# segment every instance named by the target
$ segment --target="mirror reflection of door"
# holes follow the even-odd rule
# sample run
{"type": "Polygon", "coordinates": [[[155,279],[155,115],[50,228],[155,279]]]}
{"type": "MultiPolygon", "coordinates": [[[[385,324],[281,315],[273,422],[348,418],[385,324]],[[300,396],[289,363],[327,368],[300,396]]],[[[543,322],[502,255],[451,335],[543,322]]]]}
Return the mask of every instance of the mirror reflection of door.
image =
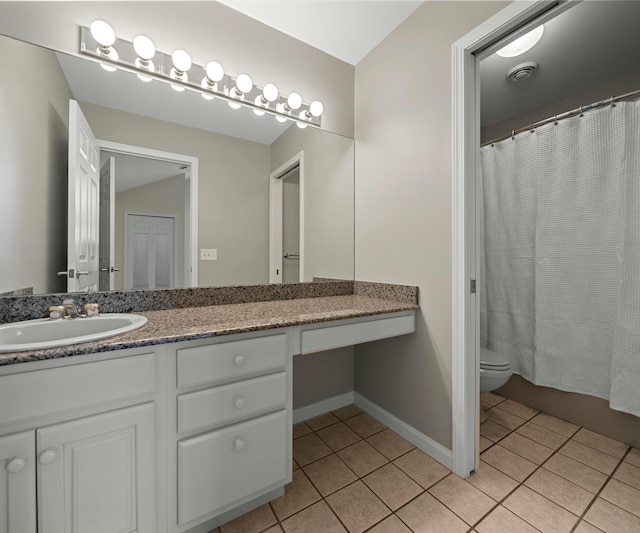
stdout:
{"type": "Polygon", "coordinates": [[[115,157],[109,156],[101,168],[100,173],[100,203],[99,260],[99,291],[114,290],[114,281],[115,269],[113,263],[115,260],[114,245],[115,205],[115,157]]]}
{"type": "Polygon", "coordinates": [[[175,287],[175,217],[170,216],[146,215],[127,213],[125,225],[125,289],[162,289],[175,287]]]}
{"type": "MultiPolygon", "coordinates": [[[[99,200],[98,143],[85,117],[76,101],[70,99],[69,104],[68,200],[67,279],[67,288],[69,292],[98,290],[99,220],[99,200]]],[[[63,271],[58,275],[66,275],[63,271]]]]}
{"type": "Polygon", "coordinates": [[[283,229],[283,283],[296,283],[300,281],[300,191],[299,166],[291,170],[287,175],[283,176],[283,198],[282,207],[283,229]]]}

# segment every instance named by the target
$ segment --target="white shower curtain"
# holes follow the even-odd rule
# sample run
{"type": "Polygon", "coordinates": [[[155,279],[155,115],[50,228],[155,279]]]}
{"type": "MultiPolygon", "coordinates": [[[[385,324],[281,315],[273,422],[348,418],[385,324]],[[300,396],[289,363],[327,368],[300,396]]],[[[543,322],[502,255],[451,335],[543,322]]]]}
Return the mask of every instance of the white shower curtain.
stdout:
{"type": "Polygon", "coordinates": [[[482,149],[481,269],[481,345],[508,356],[515,372],[535,384],[607,398],[612,408],[640,416],[640,103],[624,102],[546,125],[482,149]]]}

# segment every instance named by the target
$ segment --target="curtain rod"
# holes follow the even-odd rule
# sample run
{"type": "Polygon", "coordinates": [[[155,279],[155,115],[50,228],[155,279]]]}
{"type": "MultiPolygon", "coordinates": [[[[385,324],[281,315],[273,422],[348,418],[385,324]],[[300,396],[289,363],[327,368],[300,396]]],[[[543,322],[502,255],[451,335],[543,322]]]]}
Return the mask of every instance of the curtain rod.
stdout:
{"type": "Polygon", "coordinates": [[[584,112],[609,105],[612,105],[616,102],[640,94],[640,90],[636,90],[619,96],[613,97],[584,106],[579,107],[528,125],[528,126],[513,130],[508,134],[495,138],[481,145],[481,147],[494,144],[501,141],[509,138],[513,138],[517,135],[526,131],[532,131],[545,124],[583,114],[584,112]]]}

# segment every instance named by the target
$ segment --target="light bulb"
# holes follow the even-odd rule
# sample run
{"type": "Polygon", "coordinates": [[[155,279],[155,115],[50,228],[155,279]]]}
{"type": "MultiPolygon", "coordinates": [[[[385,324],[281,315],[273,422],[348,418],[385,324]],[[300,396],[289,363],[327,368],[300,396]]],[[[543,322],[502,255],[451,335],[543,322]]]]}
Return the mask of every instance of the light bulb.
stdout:
{"type": "Polygon", "coordinates": [[[244,93],[249,93],[253,87],[253,83],[251,77],[246,74],[240,74],[236,80],[236,87],[239,92],[244,93]]]}
{"type": "Polygon", "coordinates": [[[147,37],[143,35],[139,35],[134,39],[133,43],[134,49],[139,58],[145,61],[149,61],[154,57],[156,50],[153,42],[147,37]]]}
{"type": "Polygon", "coordinates": [[[309,111],[313,117],[317,117],[321,116],[324,110],[324,108],[323,104],[319,101],[314,101],[310,104],[309,111]]]}
{"type": "Polygon", "coordinates": [[[296,94],[295,92],[290,94],[287,100],[287,105],[293,110],[299,109],[302,104],[302,100],[301,96],[297,93],[296,94]]]}
{"type": "Polygon", "coordinates": [[[264,86],[263,91],[263,95],[264,99],[270,102],[277,100],[279,95],[277,87],[273,84],[269,83],[264,86]]]}
{"type": "Polygon", "coordinates": [[[241,107],[241,105],[230,101],[228,101],[228,105],[233,109],[240,109],[241,107]]]}
{"type": "MultiPolygon", "coordinates": [[[[170,77],[174,79],[186,82],[188,81],[188,77],[186,73],[180,71],[173,67],[170,71],[170,77]]],[[[175,84],[171,84],[171,86],[175,91],[180,92],[185,91],[184,87],[175,84]]]]}
{"type": "Polygon", "coordinates": [[[514,57],[523,54],[534,46],[541,38],[544,32],[544,25],[540,25],[534,29],[497,51],[496,54],[502,57],[514,57]]]}
{"type": "Polygon", "coordinates": [[[276,116],[276,120],[283,123],[286,122],[287,122],[288,119],[284,118],[286,117],[276,116]]]}
{"type": "Polygon", "coordinates": [[[222,66],[219,62],[212,61],[207,64],[205,69],[207,78],[208,78],[213,82],[221,81],[224,76],[224,71],[222,66]]]}
{"type": "MultiPolygon", "coordinates": [[[[269,104],[264,99],[262,95],[260,95],[256,97],[254,101],[256,105],[263,107],[265,107],[269,104]]],[[[255,114],[259,116],[263,116],[266,112],[254,108],[253,110],[255,114]]]]}
{"type": "MultiPolygon", "coordinates": [[[[204,89],[209,91],[217,89],[217,84],[215,83],[211,83],[208,77],[206,76],[202,79],[201,83],[201,87],[204,89]]],[[[213,100],[214,96],[210,94],[201,93],[201,96],[206,100],[213,100]]]]}
{"type": "Polygon", "coordinates": [[[97,43],[101,46],[107,48],[111,46],[115,43],[116,37],[114,31],[108,23],[102,20],[94,20],[90,26],[90,30],[91,34],[97,43]]]}
{"type": "MultiPolygon", "coordinates": [[[[300,118],[304,120],[308,120],[307,113],[307,111],[302,111],[301,113],[300,111],[299,118],[300,118]]],[[[296,125],[300,128],[303,129],[307,127],[307,125],[303,123],[296,121],[296,125]]]]}
{"type": "MultiPolygon", "coordinates": [[[[103,56],[115,61],[119,60],[119,56],[115,48],[111,48],[108,53],[104,53],[100,48],[97,51],[99,55],[103,56]]],[[[101,67],[105,70],[109,72],[114,72],[118,69],[109,65],[101,64],[101,67]]]]}
{"type": "Polygon", "coordinates": [[[187,72],[191,68],[192,62],[190,57],[188,53],[184,50],[178,49],[172,55],[172,59],[175,69],[181,72],[187,72]]]}
{"type": "MultiPolygon", "coordinates": [[[[280,103],[276,105],[276,110],[281,113],[287,113],[284,103],[280,103]]],[[[283,117],[279,115],[276,115],[276,120],[283,123],[287,121],[287,118],[283,117]]]]}

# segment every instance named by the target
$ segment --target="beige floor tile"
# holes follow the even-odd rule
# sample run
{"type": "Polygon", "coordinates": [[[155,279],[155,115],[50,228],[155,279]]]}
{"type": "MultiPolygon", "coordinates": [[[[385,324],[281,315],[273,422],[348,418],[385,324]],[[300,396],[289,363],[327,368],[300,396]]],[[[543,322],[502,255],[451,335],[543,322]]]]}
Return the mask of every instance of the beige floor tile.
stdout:
{"type": "Polygon", "coordinates": [[[389,461],[374,448],[370,444],[365,441],[360,441],[336,453],[360,478],[385,464],[389,461]]]}
{"type": "Polygon", "coordinates": [[[390,515],[381,522],[374,527],[367,532],[369,533],[412,533],[410,529],[395,515],[390,515]]]}
{"type": "Polygon", "coordinates": [[[331,425],[336,423],[340,420],[336,416],[329,412],[314,418],[305,421],[308,426],[315,431],[331,425]]]}
{"type": "Polygon", "coordinates": [[[292,459],[292,471],[294,471],[300,468],[300,467],[296,461],[294,460],[296,459],[292,459]]]}
{"type": "Polygon", "coordinates": [[[518,402],[516,402],[510,399],[507,399],[499,405],[500,409],[504,410],[520,417],[528,420],[535,416],[539,411],[530,407],[524,405],[518,402]]]}
{"type": "Polygon", "coordinates": [[[480,435],[494,442],[496,442],[500,440],[511,433],[511,430],[504,426],[497,423],[492,420],[488,420],[480,425],[480,435]]]}
{"type": "Polygon", "coordinates": [[[457,515],[470,525],[475,524],[495,506],[497,502],[471,484],[457,476],[452,474],[436,484],[428,491],[457,515]]]}
{"type": "Polygon", "coordinates": [[[526,437],[515,432],[514,432],[509,435],[500,441],[500,445],[506,448],[536,464],[540,465],[550,457],[554,452],[553,450],[526,437]]]}
{"type": "Polygon", "coordinates": [[[589,446],[614,457],[620,459],[624,456],[629,447],[627,444],[621,442],[589,430],[585,428],[582,428],[574,435],[573,440],[589,446]]]}
{"type": "Polygon", "coordinates": [[[487,463],[481,460],[478,470],[469,477],[467,481],[495,500],[500,501],[518,486],[518,482],[487,463]]]}
{"type": "Polygon", "coordinates": [[[319,492],[324,496],[330,494],[356,480],[357,476],[343,463],[337,455],[333,454],[307,465],[303,468],[304,472],[319,492]]]}
{"type": "Polygon", "coordinates": [[[293,472],[293,481],[285,486],[285,494],[270,502],[270,504],[278,519],[282,520],[307,507],[321,499],[320,495],[303,472],[302,470],[293,472]]]}
{"type": "Polygon", "coordinates": [[[414,446],[410,443],[392,431],[388,429],[367,438],[366,440],[388,459],[393,460],[414,448],[414,446]]]}
{"type": "Polygon", "coordinates": [[[568,480],[592,493],[597,493],[607,480],[607,476],[598,471],[571,458],[558,453],[556,453],[544,464],[544,468],[568,480]]]}
{"type": "Polygon", "coordinates": [[[639,467],[640,467],[640,450],[636,448],[631,448],[631,449],[628,454],[625,458],[625,462],[627,462],[639,467]]]}
{"type": "Polygon", "coordinates": [[[517,429],[516,432],[529,438],[543,445],[556,450],[570,438],[539,425],[532,421],[530,421],[517,429]]]}
{"type": "Polygon", "coordinates": [[[486,438],[481,435],[479,439],[479,448],[480,452],[484,451],[494,444],[494,442],[486,438]]]}
{"type": "Polygon", "coordinates": [[[627,462],[623,462],[614,473],[613,477],[621,481],[638,489],[640,489],[640,467],[635,466],[627,462]]]}
{"type": "Polygon", "coordinates": [[[579,516],[583,513],[595,495],[588,491],[548,470],[540,468],[531,476],[525,481],[525,485],[559,505],[570,512],[579,516]]]}
{"type": "Polygon", "coordinates": [[[269,504],[265,504],[219,527],[221,533],[259,533],[278,522],[269,504]]]}
{"type": "Polygon", "coordinates": [[[486,412],[488,418],[493,421],[511,430],[514,430],[526,422],[526,419],[511,413],[500,408],[502,404],[501,404],[487,411],[486,412]]]}
{"type": "Polygon", "coordinates": [[[583,520],[582,521],[581,520],[575,529],[574,529],[573,533],[605,533],[599,529],[594,526],[583,520]]]}
{"type": "Polygon", "coordinates": [[[324,533],[346,533],[346,530],[335,515],[328,506],[325,501],[321,501],[281,522],[285,533],[317,533],[321,531],[324,533]]]}
{"type": "Polygon", "coordinates": [[[640,531],[640,518],[618,507],[603,499],[598,498],[584,516],[584,520],[597,527],[606,533],[630,533],[640,531]]]}
{"type": "Polygon", "coordinates": [[[465,533],[468,529],[468,525],[429,493],[425,492],[396,512],[399,518],[415,533],[465,533]]]}
{"type": "Polygon", "coordinates": [[[599,496],[604,499],[639,517],[640,517],[640,490],[619,481],[611,478],[599,496]]]}
{"type": "Polygon", "coordinates": [[[521,482],[537,468],[536,464],[497,444],[481,454],[481,459],[514,479],[521,482]]]}
{"type": "Polygon", "coordinates": [[[539,531],[516,515],[502,506],[498,506],[476,526],[477,533],[539,533],[539,531]]]}
{"type": "Polygon", "coordinates": [[[377,523],[391,513],[385,504],[361,481],[358,481],[330,495],[326,500],[332,509],[346,527],[350,533],[360,533],[377,523]]]}
{"type": "Polygon", "coordinates": [[[480,392],[480,400],[485,403],[490,404],[488,405],[494,406],[506,400],[506,398],[492,392],[480,392]]]}
{"type": "Polygon", "coordinates": [[[316,432],[316,433],[329,447],[332,451],[337,451],[346,447],[362,439],[344,423],[340,422],[324,428],[316,432]]]}
{"type": "Polygon", "coordinates": [[[579,426],[544,413],[540,413],[533,418],[532,421],[540,426],[560,434],[567,437],[571,437],[579,428],[579,426]]]}
{"type": "Polygon", "coordinates": [[[332,452],[327,445],[315,434],[311,433],[293,441],[293,457],[300,466],[304,466],[312,462],[328,455],[332,452]]]}
{"type": "Polygon", "coordinates": [[[420,450],[415,449],[393,461],[395,465],[402,470],[425,489],[427,489],[450,473],[450,470],[420,450]]]}
{"type": "Polygon", "coordinates": [[[264,531],[261,533],[282,533],[283,531],[282,526],[281,528],[280,524],[277,524],[264,531]]]}
{"type": "Polygon", "coordinates": [[[612,473],[618,464],[619,460],[612,456],[570,439],[558,452],[566,456],[570,457],[607,475],[612,473]]]}
{"type": "Polygon", "coordinates": [[[353,404],[349,405],[333,411],[332,412],[336,417],[342,420],[355,416],[359,414],[363,413],[362,409],[353,404]]]}
{"type": "Polygon", "coordinates": [[[293,439],[296,439],[312,432],[311,428],[308,426],[303,422],[300,423],[293,426],[293,439]]]}
{"type": "Polygon", "coordinates": [[[393,464],[390,463],[364,477],[363,480],[372,491],[392,510],[396,510],[425,490],[393,464]]]}
{"type": "Polygon", "coordinates": [[[503,502],[504,506],[518,516],[544,533],[570,533],[573,527],[578,522],[578,517],[567,511],[558,505],[542,496],[525,486],[521,486],[503,502]]]}
{"type": "Polygon", "coordinates": [[[363,413],[344,421],[346,424],[362,438],[366,438],[374,434],[382,431],[386,429],[386,426],[366,413],[363,413]]]}

